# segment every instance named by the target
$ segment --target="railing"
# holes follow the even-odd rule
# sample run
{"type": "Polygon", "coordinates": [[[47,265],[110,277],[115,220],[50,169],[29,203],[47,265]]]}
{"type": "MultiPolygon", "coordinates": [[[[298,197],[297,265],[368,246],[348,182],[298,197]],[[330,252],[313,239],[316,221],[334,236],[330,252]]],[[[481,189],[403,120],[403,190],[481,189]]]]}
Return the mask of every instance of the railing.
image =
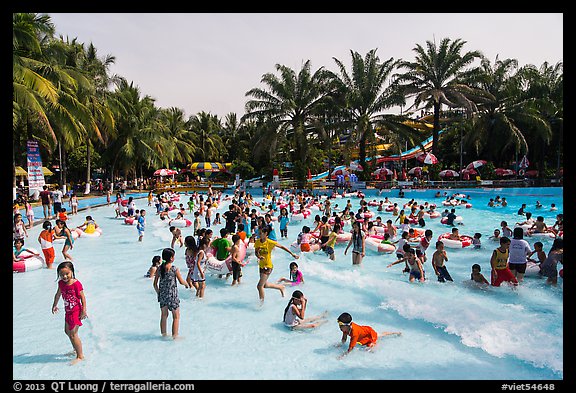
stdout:
{"type": "Polygon", "coordinates": [[[227,189],[229,185],[225,182],[202,182],[193,181],[189,182],[179,182],[161,183],[157,183],[154,187],[154,192],[161,192],[171,190],[176,192],[181,191],[206,190],[210,187],[215,190],[220,189],[227,189]]]}

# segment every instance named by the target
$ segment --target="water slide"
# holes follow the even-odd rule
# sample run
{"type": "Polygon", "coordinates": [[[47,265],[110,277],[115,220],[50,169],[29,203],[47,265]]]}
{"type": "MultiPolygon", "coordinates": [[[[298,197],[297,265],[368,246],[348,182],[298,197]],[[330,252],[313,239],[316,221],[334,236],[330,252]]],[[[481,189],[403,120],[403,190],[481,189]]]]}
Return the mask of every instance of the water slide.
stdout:
{"type": "MultiPolygon", "coordinates": [[[[405,151],[398,155],[384,156],[379,156],[381,155],[366,158],[366,162],[376,158],[378,164],[379,163],[393,161],[407,160],[415,157],[421,151],[420,144],[414,147],[405,151]]],[[[326,171],[319,174],[312,176],[308,181],[322,180],[327,178],[329,174],[328,171],[326,171]]],[[[423,141],[422,140],[422,144],[427,151],[432,147],[433,143],[433,136],[431,136],[423,141]]],[[[338,169],[343,169],[347,167],[346,165],[341,165],[332,168],[332,172],[338,169]]],[[[444,130],[439,130],[439,136],[444,130]]],[[[353,162],[358,162],[358,160],[353,162]]]]}
{"type": "MultiPolygon", "coordinates": [[[[419,144],[414,147],[405,151],[398,155],[393,155],[384,157],[382,156],[378,156],[374,157],[366,158],[366,162],[376,158],[378,164],[379,163],[393,161],[397,161],[410,159],[415,157],[419,153],[422,151],[419,144]]],[[[433,136],[431,136],[423,141],[422,140],[422,144],[427,151],[432,147],[433,143],[433,136]]],[[[438,135],[443,134],[441,133],[445,131],[444,130],[439,130],[438,135]]]]}

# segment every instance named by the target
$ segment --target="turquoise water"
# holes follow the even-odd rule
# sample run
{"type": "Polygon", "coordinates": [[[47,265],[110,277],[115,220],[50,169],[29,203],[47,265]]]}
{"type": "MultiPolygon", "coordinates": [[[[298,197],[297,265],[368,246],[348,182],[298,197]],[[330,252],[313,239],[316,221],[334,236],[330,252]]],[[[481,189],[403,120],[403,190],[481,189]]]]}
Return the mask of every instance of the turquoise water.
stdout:
{"type": "MultiPolygon", "coordinates": [[[[285,299],[275,289],[267,289],[264,305],[260,306],[257,292],[258,270],[256,261],[250,256],[240,286],[230,287],[231,281],[209,275],[204,300],[197,300],[192,291],[179,287],[181,303],[180,340],[161,340],[159,327],[160,313],[152,281],[143,277],[153,257],[170,245],[171,236],[166,223],[159,220],[145,198],[137,199],[137,207],[148,209],[147,227],[143,242],[139,244],[136,227],[115,218],[114,206],[91,208],[71,217],[69,226],[80,225],[89,213],[103,229],[102,237],[77,239],[72,253],[76,268],[76,276],[84,285],[89,317],[79,331],[87,360],[74,366],[68,366],[71,345],[63,331],[64,315],[51,315],[51,306],[57,286],[55,270],[42,269],[13,275],[13,379],[101,379],[236,380],[301,379],[327,380],[350,379],[383,380],[563,380],[563,280],[559,279],[557,288],[548,286],[539,277],[526,277],[523,284],[515,290],[506,286],[481,289],[469,285],[471,264],[478,263],[489,280],[489,256],[496,245],[487,239],[504,219],[512,226],[521,218],[516,213],[523,202],[535,216],[543,215],[547,224],[552,225],[557,213],[563,213],[562,188],[519,188],[515,189],[497,189],[439,190],[448,193],[462,192],[471,196],[472,209],[456,208],[465,225],[458,226],[461,234],[482,233],[482,249],[447,249],[449,259],[446,265],[455,282],[436,282],[430,262],[433,246],[428,251],[429,260],[424,266],[428,280],[423,283],[409,283],[401,265],[385,268],[396,257],[392,254],[377,254],[369,250],[361,266],[352,266],[350,252],[344,256],[345,245],[336,245],[336,261],[332,262],[322,252],[304,254],[297,262],[306,282],[300,288],[309,300],[307,315],[312,316],[328,310],[328,323],[310,331],[291,331],[282,325],[282,316],[293,287],[287,287],[285,299]],[[342,337],[335,319],[342,311],[351,313],[356,324],[373,326],[377,331],[402,331],[402,336],[381,339],[373,353],[358,349],[342,360],[337,359],[345,347],[335,347],[342,337]],[[498,195],[507,199],[508,207],[487,207],[488,199],[498,195]],[[537,199],[544,205],[541,209],[534,208],[537,199]],[[549,211],[552,203],[556,204],[558,211],[549,211]]],[[[437,204],[440,210],[442,198],[434,198],[436,190],[411,190],[401,199],[394,191],[367,191],[366,201],[388,198],[402,205],[412,198],[437,204]]],[[[276,248],[273,252],[274,270],[269,281],[274,282],[289,273],[290,254],[276,248]]],[[[294,241],[302,225],[311,225],[312,219],[289,225],[288,238],[279,242],[287,247],[294,241]]],[[[450,230],[436,219],[427,219],[425,227],[433,230],[434,238],[450,230]]],[[[176,265],[185,275],[184,249],[176,247],[176,265]]],[[[26,245],[40,249],[36,241],[40,225],[31,230],[26,245]]],[[[531,245],[537,240],[542,241],[546,252],[550,249],[552,238],[526,238],[531,245]]],[[[358,208],[358,198],[344,198],[331,201],[343,207],[348,199],[358,208]]],[[[61,244],[56,244],[56,264],[62,261],[61,244]]],[[[392,213],[376,212],[375,206],[372,211],[386,221],[392,213]]],[[[229,206],[224,201],[217,211],[225,212],[229,206]]],[[[192,228],[181,228],[185,236],[191,233],[192,228]]],[[[211,227],[218,234],[220,225],[211,227]]]]}

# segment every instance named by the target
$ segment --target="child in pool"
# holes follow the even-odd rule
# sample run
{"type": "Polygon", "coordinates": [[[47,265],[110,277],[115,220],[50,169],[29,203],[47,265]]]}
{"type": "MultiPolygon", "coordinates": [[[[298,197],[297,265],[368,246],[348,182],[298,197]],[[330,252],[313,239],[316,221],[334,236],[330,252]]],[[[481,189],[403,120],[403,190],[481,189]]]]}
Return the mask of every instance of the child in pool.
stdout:
{"type": "Polygon", "coordinates": [[[173,265],[175,252],[172,248],[165,248],[162,253],[162,264],[158,267],[158,271],[155,275],[154,279],[153,286],[158,296],[158,300],[161,310],[160,330],[163,337],[167,336],[166,328],[169,311],[172,313],[172,339],[178,338],[180,313],[179,305],[180,301],[178,296],[177,281],[188,289],[189,285],[182,277],[178,268],[173,265]]]}
{"type": "Polygon", "coordinates": [[[543,250],[543,243],[538,241],[534,243],[534,249],[527,257],[527,261],[529,261],[540,264],[545,261],[546,257],[546,253],[543,250]],[[536,254],[537,258],[537,260],[531,258],[533,254],[536,254]]]}
{"type": "Polygon", "coordinates": [[[477,232],[478,233],[475,233],[472,240],[472,244],[475,250],[476,249],[480,249],[481,247],[481,239],[480,241],[482,234],[477,232]]]}
{"type": "Polygon", "coordinates": [[[65,261],[58,265],[57,270],[57,274],[59,278],[58,284],[58,288],[54,297],[52,308],[52,313],[55,314],[59,310],[57,306],[60,296],[63,299],[65,312],[65,325],[64,330],[70,341],[73,347],[76,357],[70,364],[74,364],[84,359],[82,347],[82,343],[78,335],[79,326],[83,326],[81,320],[87,318],[87,309],[86,300],[82,284],[75,278],[73,262],[65,261]]]}
{"type": "Polygon", "coordinates": [[[305,318],[305,314],[307,306],[308,300],[301,291],[295,290],[284,311],[283,319],[284,325],[293,329],[300,329],[315,328],[327,322],[326,315],[327,315],[327,311],[318,316],[305,318]]]}
{"type": "Polygon", "coordinates": [[[233,280],[231,285],[233,286],[240,283],[242,275],[242,267],[246,265],[240,257],[240,243],[244,240],[237,234],[232,235],[232,246],[230,250],[230,254],[232,259],[232,272],[233,280]]]}
{"type": "Polygon", "coordinates": [[[477,283],[489,285],[490,284],[486,278],[479,272],[481,272],[481,268],[479,264],[473,264],[472,266],[471,279],[472,280],[477,283]]]}
{"type": "Polygon", "coordinates": [[[145,277],[150,278],[154,278],[156,272],[161,263],[161,256],[157,255],[152,258],[152,263],[150,267],[145,276],[145,277]]]}
{"type": "Polygon", "coordinates": [[[500,233],[501,233],[499,229],[495,229],[493,233],[493,236],[490,236],[489,239],[495,241],[499,241],[500,237],[500,233]]]}
{"type": "Polygon", "coordinates": [[[448,259],[446,251],[444,247],[444,243],[441,241],[436,241],[436,250],[433,255],[432,260],[432,265],[437,276],[439,282],[445,282],[446,280],[453,281],[444,263],[449,260],[448,259]]]}
{"type": "Polygon", "coordinates": [[[379,337],[394,335],[401,335],[401,332],[383,332],[377,333],[372,327],[365,325],[359,325],[353,322],[352,321],[352,316],[346,312],[340,315],[337,320],[341,333],[342,331],[341,345],[346,343],[349,336],[350,338],[350,342],[347,351],[340,355],[339,359],[345,356],[353,350],[357,344],[359,345],[366,346],[370,351],[375,346],[379,337]]]}
{"type": "Polygon", "coordinates": [[[291,262],[289,266],[290,270],[290,278],[287,278],[283,277],[278,280],[277,283],[286,283],[291,285],[294,286],[304,283],[304,281],[303,276],[301,272],[298,268],[298,264],[295,262],[291,262]]]}
{"type": "Polygon", "coordinates": [[[175,227],[176,226],[170,226],[169,229],[172,235],[172,238],[170,248],[174,248],[174,245],[177,241],[180,245],[182,248],[184,244],[181,230],[180,229],[175,227]]]}
{"type": "Polygon", "coordinates": [[[403,249],[405,256],[390,264],[386,266],[388,268],[404,261],[408,265],[409,273],[409,281],[413,282],[418,279],[421,283],[425,281],[424,269],[423,269],[421,260],[416,256],[415,250],[411,248],[410,244],[404,244],[403,249]]]}

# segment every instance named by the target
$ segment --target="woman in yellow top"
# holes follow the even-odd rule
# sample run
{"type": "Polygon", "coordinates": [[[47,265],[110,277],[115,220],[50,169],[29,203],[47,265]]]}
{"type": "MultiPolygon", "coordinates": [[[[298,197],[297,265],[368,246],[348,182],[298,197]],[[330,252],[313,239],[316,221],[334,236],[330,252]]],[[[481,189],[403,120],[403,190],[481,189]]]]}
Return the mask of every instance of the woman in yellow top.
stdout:
{"type": "Polygon", "coordinates": [[[263,302],[265,295],[264,288],[271,288],[278,289],[284,298],[284,285],[268,283],[267,281],[273,269],[273,265],[271,255],[272,250],[276,247],[280,248],[289,253],[296,259],[300,257],[287,248],[273,240],[268,239],[269,228],[266,226],[259,230],[260,237],[254,242],[255,254],[258,259],[260,278],[257,287],[259,294],[260,301],[263,302]]]}

